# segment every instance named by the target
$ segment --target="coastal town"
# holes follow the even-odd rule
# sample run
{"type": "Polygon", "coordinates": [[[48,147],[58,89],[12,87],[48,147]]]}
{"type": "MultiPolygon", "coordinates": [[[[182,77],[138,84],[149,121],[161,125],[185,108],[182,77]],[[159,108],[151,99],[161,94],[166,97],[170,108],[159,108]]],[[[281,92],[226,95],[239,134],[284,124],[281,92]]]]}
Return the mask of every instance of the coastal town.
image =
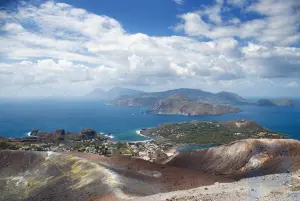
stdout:
{"type": "Polygon", "coordinates": [[[164,144],[159,144],[152,140],[132,142],[121,142],[113,141],[109,134],[101,134],[92,129],[88,128],[81,131],[79,133],[67,132],[63,129],[58,129],[52,132],[39,131],[35,129],[31,131],[30,135],[22,138],[7,138],[0,137],[0,149],[39,151],[68,152],[79,152],[95,154],[106,156],[113,156],[124,155],[131,156],[152,162],[165,159],[175,153],[174,144],[170,143],[164,144]]]}

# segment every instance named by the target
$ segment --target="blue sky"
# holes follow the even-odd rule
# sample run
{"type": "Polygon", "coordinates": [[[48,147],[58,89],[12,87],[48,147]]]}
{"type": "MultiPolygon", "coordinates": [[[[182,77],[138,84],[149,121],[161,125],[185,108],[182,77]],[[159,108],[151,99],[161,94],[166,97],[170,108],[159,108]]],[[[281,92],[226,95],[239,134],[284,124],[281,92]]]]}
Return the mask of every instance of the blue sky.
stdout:
{"type": "Polygon", "coordinates": [[[162,0],[145,1],[133,0],[129,1],[111,0],[95,1],[91,1],[87,4],[82,1],[67,1],[69,0],[63,2],[65,2],[79,7],[86,6],[86,8],[92,12],[102,15],[106,15],[111,17],[117,20],[122,22],[123,27],[130,33],[136,33],[140,32],[145,33],[149,35],[157,35],[161,36],[168,35],[172,35],[173,31],[169,27],[177,23],[176,15],[185,7],[184,5],[180,6],[171,1],[160,1],[162,0]]]}
{"type": "MultiPolygon", "coordinates": [[[[101,15],[107,15],[121,22],[126,31],[132,33],[139,33],[139,32],[154,36],[159,36],[174,35],[174,32],[171,28],[178,23],[178,15],[197,10],[203,6],[212,6],[215,2],[211,0],[186,0],[179,4],[171,0],[154,0],[150,1],[132,0],[125,1],[117,0],[102,0],[98,1],[94,0],[85,1],[79,0],[62,0],[62,2],[81,8],[84,8],[89,11],[101,15]]],[[[226,7],[232,10],[223,13],[223,18],[229,18],[235,16],[239,17],[243,22],[260,16],[253,13],[249,13],[246,15],[241,14],[242,11],[227,3],[226,7]]],[[[185,34],[177,32],[176,35],[183,35],[185,34]]]]}
{"type": "Polygon", "coordinates": [[[181,87],[198,88],[209,91],[232,91],[244,96],[300,96],[300,2],[296,0],[218,0],[214,1],[200,0],[106,0],[16,1],[1,1],[0,20],[0,77],[2,82],[0,96],[81,96],[96,88],[108,89],[112,87],[121,86],[149,91],[164,90],[181,87]]]}

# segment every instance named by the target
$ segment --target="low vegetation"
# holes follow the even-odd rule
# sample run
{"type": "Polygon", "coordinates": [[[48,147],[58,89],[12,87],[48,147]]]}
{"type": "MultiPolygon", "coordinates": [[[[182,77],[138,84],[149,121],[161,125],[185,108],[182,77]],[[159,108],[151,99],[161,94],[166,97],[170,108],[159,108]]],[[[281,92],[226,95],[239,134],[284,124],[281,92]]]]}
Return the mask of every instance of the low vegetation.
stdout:
{"type": "Polygon", "coordinates": [[[196,121],[180,123],[172,123],[164,124],[160,126],[149,129],[142,130],[142,134],[155,137],[163,138],[172,142],[178,143],[201,144],[220,144],[242,139],[253,138],[259,139],[260,138],[269,138],[280,139],[284,138],[284,135],[270,131],[271,130],[266,129],[251,121],[242,120],[240,121],[232,121],[223,123],[219,122],[204,122],[196,121]]]}

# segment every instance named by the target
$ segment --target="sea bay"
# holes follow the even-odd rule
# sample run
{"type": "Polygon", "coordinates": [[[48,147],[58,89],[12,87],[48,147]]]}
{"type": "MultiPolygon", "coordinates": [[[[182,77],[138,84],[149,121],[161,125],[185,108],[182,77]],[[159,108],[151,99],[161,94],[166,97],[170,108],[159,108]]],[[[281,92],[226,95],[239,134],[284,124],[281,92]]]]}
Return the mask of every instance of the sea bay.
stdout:
{"type": "Polygon", "coordinates": [[[34,128],[43,131],[54,131],[55,129],[62,128],[68,131],[77,132],[85,128],[93,128],[98,132],[111,133],[116,141],[134,141],[147,140],[148,138],[141,136],[138,131],[143,128],[151,127],[170,122],[177,122],[197,120],[204,121],[225,121],[243,119],[252,120],[269,129],[278,132],[288,134],[288,138],[300,139],[300,100],[295,100],[295,107],[272,107],[248,105],[238,106],[242,111],[239,113],[234,113],[217,116],[193,116],[171,115],[164,115],[146,114],[142,112],[147,108],[118,106],[106,105],[103,101],[76,99],[71,100],[69,99],[24,99],[20,100],[4,99],[0,101],[0,136],[9,137],[23,137],[34,128]]]}

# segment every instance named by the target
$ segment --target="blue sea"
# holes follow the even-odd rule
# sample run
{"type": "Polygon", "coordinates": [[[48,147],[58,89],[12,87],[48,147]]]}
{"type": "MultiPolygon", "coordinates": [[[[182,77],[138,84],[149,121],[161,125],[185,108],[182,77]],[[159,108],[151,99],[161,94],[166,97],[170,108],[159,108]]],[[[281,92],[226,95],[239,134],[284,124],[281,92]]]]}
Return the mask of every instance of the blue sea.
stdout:
{"type": "Polygon", "coordinates": [[[54,131],[55,129],[62,128],[68,131],[77,132],[85,128],[94,128],[97,132],[110,133],[114,136],[113,140],[120,141],[136,141],[147,140],[148,138],[139,135],[139,129],[156,126],[168,122],[178,122],[196,120],[206,121],[210,120],[223,121],[245,119],[252,120],[265,127],[275,131],[287,134],[289,138],[300,139],[300,100],[297,99],[295,107],[275,107],[249,106],[239,106],[242,112],[217,116],[202,116],[196,117],[176,115],[164,115],[144,114],[140,111],[145,111],[146,108],[132,107],[122,107],[107,105],[104,102],[92,100],[56,100],[52,99],[26,100],[0,100],[0,136],[11,137],[21,137],[25,136],[34,128],[44,131],[54,131]]]}

